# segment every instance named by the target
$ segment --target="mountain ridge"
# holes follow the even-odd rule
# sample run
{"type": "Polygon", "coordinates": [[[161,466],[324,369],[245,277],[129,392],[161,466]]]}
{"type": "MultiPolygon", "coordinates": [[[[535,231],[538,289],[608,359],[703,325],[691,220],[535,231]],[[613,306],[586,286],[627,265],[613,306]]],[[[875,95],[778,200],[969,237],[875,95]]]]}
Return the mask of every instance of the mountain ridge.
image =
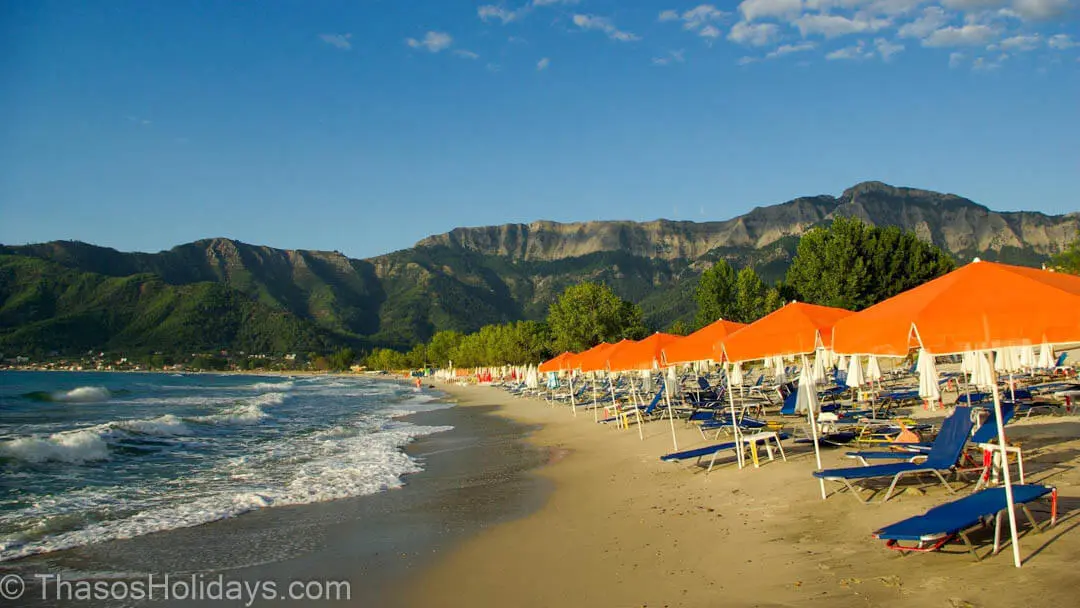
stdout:
{"type": "MultiPolygon", "coordinates": [[[[568,286],[586,280],[607,283],[622,297],[642,305],[649,323],[658,329],[693,316],[692,286],[701,270],[723,258],[738,266],[752,266],[769,282],[782,277],[802,233],[839,215],[852,215],[877,225],[894,225],[912,231],[962,260],[975,256],[1034,266],[1062,249],[1080,229],[1080,214],[1049,215],[1038,212],[997,212],[957,195],[864,181],[836,196],[824,195],[797,198],[777,205],[757,207],[745,214],[727,220],[704,222],[659,219],[650,222],[604,221],[562,223],[549,221],[456,229],[422,239],[413,247],[363,259],[350,258],[336,251],[273,248],[221,237],[198,240],[155,253],[128,253],[76,241],[58,241],[20,246],[0,246],[0,256],[40,259],[55,265],[33,269],[41,285],[112,285],[101,277],[156,277],[168,287],[201,286],[175,292],[152,285],[151,292],[167,292],[172,299],[210,294],[237,320],[254,314],[268,327],[274,310],[309,343],[349,345],[363,349],[373,346],[407,347],[445,328],[469,333],[486,324],[545,317],[548,305],[568,286]],[[88,275],[80,278],[57,271],[57,267],[88,275]],[[226,291],[214,291],[206,286],[216,284],[226,291]],[[244,299],[256,308],[241,306],[244,299]]],[[[65,318],[96,318],[57,289],[21,285],[13,271],[0,287],[0,345],[20,346],[15,318],[27,318],[27,302],[35,302],[35,335],[63,341],[65,318]],[[52,318],[37,312],[56,309],[52,318]]],[[[129,338],[115,343],[150,347],[145,324],[128,329],[115,324],[88,329],[95,337],[116,330],[129,338]]],[[[151,318],[139,312],[153,305],[133,298],[122,300],[133,309],[125,319],[151,318]]],[[[184,327],[195,327],[200,308],[184,309],[184,327]]],[[[247,336],[240,326],[229,335],[247,336]]],[[[114,302],[105,294],[99,294],[100,302],[114,302]]]]}

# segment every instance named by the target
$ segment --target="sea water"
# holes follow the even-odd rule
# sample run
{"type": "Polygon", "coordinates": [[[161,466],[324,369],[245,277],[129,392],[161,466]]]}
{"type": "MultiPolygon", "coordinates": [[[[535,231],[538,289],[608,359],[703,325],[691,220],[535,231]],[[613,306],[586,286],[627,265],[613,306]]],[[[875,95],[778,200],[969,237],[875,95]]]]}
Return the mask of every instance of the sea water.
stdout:
{"type": "Polygon", "coordinates": [[[29,372],[0,372],[0,561],[101,542],[202,524],[258,509],[334,500],[400,487],[403,475],[421,470],[420,464],[400,449],[415,437],[451,429],[416,425],[395,419],[402,415],[446,407],[432,396],[398,384],[357,377],[267,377],[234,375],[29,372]]]}

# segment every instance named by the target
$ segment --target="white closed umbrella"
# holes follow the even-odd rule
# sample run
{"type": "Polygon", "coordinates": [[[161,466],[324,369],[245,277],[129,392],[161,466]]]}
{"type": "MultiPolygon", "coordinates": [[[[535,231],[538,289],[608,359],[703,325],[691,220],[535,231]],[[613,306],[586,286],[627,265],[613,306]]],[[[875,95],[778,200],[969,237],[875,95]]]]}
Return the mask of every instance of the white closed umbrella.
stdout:
{"type": "Polygon", "coordinates": [[[847,370],[847,376],[846,383],[849,388],[858,388],[866,383],[858,355],[851,355],[849,359],[849,364],[847,370]]]}
{"type": "Polygon", "coordinates": [[[1018,360],[1021,367],[1027,369],[1034,368],[1037,362],[1037,358],[1035,354],[1034,346],[1030,345],[1017,347],[1018,351],[1018,360]]]}
{"type": "Polygon", "coordinates": [[[811,375],[815,384],[819,385],[824,383],[826,378],[826,361],[828,357],[826,351],[820,350],[815,355],[811,375]]]}
{"type": "Polygon", "coordinates": [[[843,370],[847,368],[848,362],[846,355],[840,355],[837,364],[837,368],[843,370]]]}
{"type": "Polygon", "coordinates": [[[871,354],[868,359],[866,379],[871,382],[877,381],[881,379],[882,375],[877,357],[871,354]]]}
{"type": "Polygon", "coordinates": [[[917,371],[919,374],[919,396],[929,402],[936,402],[940,400],[940,391],[938,379],[938,374],[933,356],[928,353],[924,350],[920,350],[917,371]]]}
{"type": "Polygon", "coordinates": [[[651,392],[652,384],[652,374],[651,370],[644,369],[646,370],[641,370],[640,374],[642,382],[642,390],[647,393],[651,392]]]}
{"type": "Polygon", "coordinates": [[[994,370],[1000,373],[1008,373],[1017,370],[1019,366],[1016,358],[1014,349],[1010,348],[1002,348],[995,351],[994,370]]]}
{"type": "MultiPolygon", "coordinates": [[[[822,466],[820,454],[820,448],[816,418],[818,408],[817,390],[813,383],[812,377],[804,357],[804,362],[799,380],[795,408],[797,412],[806,412],[810,425],[813,439],[817,470],[822,470],[822,466]]],[[[819,479],[822,499],[827,498],[823,479],[819,479]]]]}
{"type": "Polygon", "coordinates": [[[1054,367],[1055,359],[1055,354],[1052,347],[1048,343],[1044,343],[1040,346],[1040,350],[1038,360],[1038,367],[1042,369],[1049,369],[1054,367]]]}
{"type": "Polygon", "coordinates": [[[773,359],[768,357],[767,357],[765,358],[764,359],[763,368],[765,369],[769,369],[771,368],[773,363],[773,359]]]}
{"type": "Polygon", "coordinates": [[[980,388],[990,388],[993,382],[992,368],[987,357],[984,353],[977,353],[971,352],[971,356],[973,367],[970,384],[980,388]]]}
{"type": "Polygon", "coordinates": [[[678,451],[677,441],[675,431],[672,403],[679,388],[679,383],[678,374],[675,366],[667,367],[666,374],[666,378],[664,382],[664,388],[666,404],[668,412],[673,442],[674,450],[678,451]]]}
{"type": "Polygon", "coordinates": [[[775,382],[779,385],[786,383],[786,372],[784,363],[782,357],[778,356],[774,358],[772,365],[774,370],[774,376],[775,382]]]}
{"type": "Polygon", "coordinates": [[[744,381],[742,368],[741,367],[741,363],[733,363],[729,377],[729,390],[736,388],[736,387],[741,389],[741,386],[744,381]]]}
{"type": "Polygon", "coordinates": [[[975,371],[975,353],[970,351],[963,353],[961,362],[960,371],[963,373],[968,375],[969,379],[969,383],[971,383],[970,379],[975,371]]]}

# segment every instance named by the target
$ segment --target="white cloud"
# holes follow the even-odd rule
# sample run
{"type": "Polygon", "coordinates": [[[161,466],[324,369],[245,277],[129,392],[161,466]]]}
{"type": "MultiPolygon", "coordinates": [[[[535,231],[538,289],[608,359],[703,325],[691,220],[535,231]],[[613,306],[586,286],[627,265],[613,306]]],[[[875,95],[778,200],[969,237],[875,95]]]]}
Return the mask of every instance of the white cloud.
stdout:
{"type": "Polygon", "coordinates": [[[953,26],[942,28],[933,32],[922,41],[923,46],[932,47],[971,46],[986,44],[996,35],[996,30],[986,25],[978,25],[968,24],[960,27],[953,26]]]}
{"type": "Polygon", "coordinates": [[[829,38],[850,34],[878,31],[890,25],[889,21],[885,19],[866,18],[858,15],[854,18],[849,18],[837,15],[807,14],[796,19],[793,23],[799,30],[803,37],[815,34],[819,34],[829,38]]]}
{"type": "Polygon", "coordinates": [[[836,50],[831,52],[826,55],[826,60],[855,60],[871,58],[874,52],[867,52],[865,42],[861,40],[855,45],[836,50]]]}
{"type": "Polygon", "coordinates": [[[532,4],[535,6],[570,5],[578,4],[579,0],[533,0],[532,4]]]}
{"type": "Polygon", "coordinates": [[[898,29],[898,35],[902,37],[919,38],[924,38],[933,32],[945,26],[950,20],[942,8],[935,6],[924,8],[922,15],[911,22],[905,24],[898,29]]]}
{"type": "Polygon", "coordinates": [[[1041,45],[1042,39],[1038,33],[1033,35],[1019,35],[1010,37],[1003,40],[997,45],[1002,49],[1012,51],[1031,51],[1041,45]]]}
{"type": "Polygon", "coordinates": [[[1072,40],[1069,35],[1063,34],[1057,34],[1050,37],[1048,41],[1048,47],[1058,50],[1064,50],[1078,46],[1079,43],[1072,40]]]}
{"type": "Polygon", "coordinates": [[[550,59],[546,57],[540,59],[537,63],[536,67],[537,71],[544,71],[549,67],[550,63],[550,59]]]}
{"type": "Polygon", "coordinates": [[[501,6],[493,5],[483,5],[478,7],[477,14],[482,21],[487,22],[498,20],[504,25],[520,19],[526,14],[527,6],[517,10],[509,10],[501,6]]]}
{"type": "Polygon", "coordinates": [[[1009,4],[1009,0],[941,0],[942,5],[953,10],[968,11],[985,10],[998,8],[1009,4]]]}
{"type": "Polygon", "coordinates": [[[960,52],[951,52],[949,58],[949,68],[955,68],[960,67],[965,59],[965,55],[960,52]]]}
{"type": "Polygon", "coordinates": [[[892,56],[904,50],[905,46],[901,44],[891,42],[883,38],[876,38],[874,41],[875,48],[884,61],[889,61],[892,56]]]}
{"type": "Polygon", "coordinates": [[[1025,20],[1048,20],[1059,16],[1063,14],[1069,9],[1070,0],[1014,0],[1013,5],[1014,10],[1025,20]]]}
{"type": "Polygon", "coordinates": [[[474,60],[479,59],[480,55],[475,52],[463,49],[458,50],[454,50],[453,53],[458,56],[467,59],[474,60]]]}
{"type": "Polygon", "coordinates": [[[674,10],[665,10],[660,13],[658,19],[662,22],[682,21],[684,30],[696,32],[699,36],[709,39],[718,39],[723,33],[713,23],[721,20],[729,14],[710,4],[701,4],[680,14],[674,10]]]}
{"type": "Polygon", "coordinates": [[[759,60],[753,57],[747,56],[743,56],[736,62],[738,65],[743,66],[748,65],[759,60]]]}
{"type": "Polygon", "coordinates": [[[453,39],[449,34],[442,32],[430,31],[425,34],[424,39],[406,38],[406,44],[412,48],[422,48],[432,53],[438,53],[448,48],[452,45],[453,39]]]}
{"type": "Polygon", "coordinates": [[[710,22],[719,20],[729,14],[719,10],[715,6],[708,4],[702,4],[681,14],[681,19],[685,22],[684,28],[690,30],[695,30],[701,28],[710,22]]]}
{"type": "Polygon", "coordinates": [[[799,13],[802,11],[802,0],[745,0],[739,4],[738,9],[746,21],[752,21],[764,17],[781,17],[799,13]]]}
{"type": "Polygon", "coordinates": [[[983,57],[978,57],[972,63],[972,69],[978,71],[989,71],[998,69],[1001,65],[1001,60],[995,61],[989,60],[983,57]]]}
{"type": "Polygon", "coordinates": [[[817,46],[812,42],[804,42],[797,44],[786,44],[778,47],[765,55],[765,59],[773,59],[781,57],[785,55],[813,50],[817,46]]]}
{"type": "Polygon", "coordinates": [[[326,33],[318,35],[319,39],[326,44],[342,50],[351,50],[352,46],[350,41],[351,33],[339,34],[333,34],[326,33]]]}
{"type": "Polygon", "coordinates": [[[580,28],[586,30],[596,30],[604,32],[611,39],[623,42],[640,40],[640,38],[634,34],[617,29],[609,19],[597,16],[581,14],[575,14],[572,19],[574,24],[580,28]]]}
{"type": "Polygon", "coordinates": [[[769,44],[779,35],[779,27],[775,24],[769,23],[754,24],[742,21],[735,24],[732,28],[728,36],[729,40],[741,44],[755,46],[764,46],[769,44]]]}
{"type": "Polygon", "coordinates": [[[722,31],[714,25],[710,24],[702,28],[698,33],[702,37],[710,39],[716,39],[722,36],[722,31]]]}
{"type": "Polygon", "coordinates": [[[682,48],[678,50],[669,50],[665,56],[655,57],[652,60],[652,64],[658,66],[664,66],[673,63],[683,63],[685,60],[685,52],[682,48]]]}
{"type": "Polygon", "coordinates": [[[498,73],[502,70],[502,66],[499,64],[490,62],[485,65],[485,69],[490,72],[494,73],[498,73]]]}

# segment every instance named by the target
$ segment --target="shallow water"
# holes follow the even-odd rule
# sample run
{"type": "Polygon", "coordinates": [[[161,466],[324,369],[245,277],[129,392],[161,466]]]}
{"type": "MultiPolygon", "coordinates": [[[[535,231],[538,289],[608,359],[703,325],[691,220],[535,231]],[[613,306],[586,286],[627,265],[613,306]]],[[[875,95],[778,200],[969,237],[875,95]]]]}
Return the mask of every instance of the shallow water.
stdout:
{"type": "Polygon", "coordinates": [[[403,475],[420,471],[420,463],[400,449],[414,438],[450,429],[446,426],[422,426],[394,419],[400,415],[446,407],[433,396],[399,385],[364,378],[141,374],[2,372],[0,376],[0,561],[202,524],[265,508],[322,502],[369,494],[400,486],[403,475]]]}

